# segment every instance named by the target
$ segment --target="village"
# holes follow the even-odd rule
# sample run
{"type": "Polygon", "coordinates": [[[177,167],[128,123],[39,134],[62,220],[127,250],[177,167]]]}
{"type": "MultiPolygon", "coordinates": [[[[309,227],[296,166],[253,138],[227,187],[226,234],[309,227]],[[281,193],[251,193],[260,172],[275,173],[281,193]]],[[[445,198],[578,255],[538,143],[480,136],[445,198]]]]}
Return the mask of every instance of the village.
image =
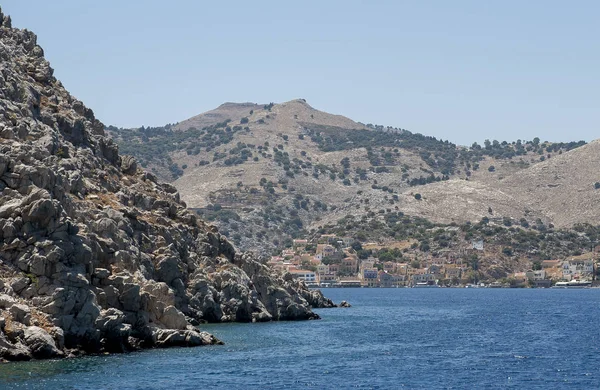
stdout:
{"type": "MultiPolygon", "coordinates": [[[[591,285],[595,277],[598,266],[595,261],[596,250],[582,255],[556,260],[543,260],[531,265],[531,268],[521,272],[517,272],[492,280],[479,280],[477,271],[477,259],[484,251],[483,241],[474,241],[459,250],[446,250],[424,255],[405,249],[400,258],[386,259],[391,256],[365,256],[361,246],[351,238],[328,234],[312,240],[302,239],[293,240],[293,246],[272,257],[268,262],[271,267],[281,273],[289,273],[295,278],[304,282],[310,287],[379,287],[388,288],[411,287],[530,287],[545,288],[555,286],[562,286],[571,281],[585,282],[585,286],[591,285]]],[[[375,244],[364,244],[365,248],[380,248],[375,244]]],[[[401,252],[396,248],[396,254],[401,252]]]]}

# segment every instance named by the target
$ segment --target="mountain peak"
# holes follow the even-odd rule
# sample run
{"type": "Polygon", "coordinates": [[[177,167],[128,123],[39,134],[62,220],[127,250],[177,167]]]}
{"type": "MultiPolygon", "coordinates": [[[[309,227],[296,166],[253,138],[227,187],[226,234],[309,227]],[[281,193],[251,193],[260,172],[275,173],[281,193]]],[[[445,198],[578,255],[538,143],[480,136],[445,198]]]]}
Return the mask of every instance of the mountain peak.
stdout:
{"type": "Polygon", "coordinates": [[[296,98],[298,99],[294,99],[287,102],[281,103],[281,105],[299,105],[307,107],[311,109],[313,109],[313,107],[309,105],[306,99],[300,98],[296,98]]]}
{"type": "Polygon", "coordinates": [[[217,109],[238,108],[249,108],[251,109],[257,106],[259,106],[259,104],[250,102],[240,102],[242,103],[234,102],[226,102],[217,107],[217,109]]]}

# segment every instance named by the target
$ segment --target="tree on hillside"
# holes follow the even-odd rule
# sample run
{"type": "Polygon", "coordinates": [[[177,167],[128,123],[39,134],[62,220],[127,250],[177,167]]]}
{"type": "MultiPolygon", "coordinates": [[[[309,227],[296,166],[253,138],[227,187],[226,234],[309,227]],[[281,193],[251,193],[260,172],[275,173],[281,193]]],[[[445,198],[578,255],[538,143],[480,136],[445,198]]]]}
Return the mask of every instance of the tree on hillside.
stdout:
{"type": "Polygon", "coordinates": [[[324,265],[336,264],[340,264],[341,263],[341,259],[337,259],[326,256],[321,260],[324,265]]]}

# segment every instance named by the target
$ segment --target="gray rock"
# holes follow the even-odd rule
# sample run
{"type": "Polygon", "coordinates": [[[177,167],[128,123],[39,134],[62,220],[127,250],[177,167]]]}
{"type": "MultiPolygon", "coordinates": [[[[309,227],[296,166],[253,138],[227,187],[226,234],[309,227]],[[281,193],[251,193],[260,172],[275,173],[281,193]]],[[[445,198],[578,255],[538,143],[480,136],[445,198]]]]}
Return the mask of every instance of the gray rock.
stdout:
{"type": "Polygon", "coordinates": [[[52,296],[52,301],[48,304],[40,308],[42,311],[51,315],[63,315],[69,313],[74,309],[76,302],[76,295],[74,291],[70,289],[61,288],[57,288],[52,296]]]}
{"type": "Polygon", "coordinates": [[[108,278],[109,275],[110,277],[110,271],[106,269],[100,268],[96,268],[94,272],[94,276],[99,279],[104,279],[108,278]]]}
{"type": "Polygon", "coordinates": [[[119,297],[119,293],[118,289],[114,286],[106,286],[103,290],[105,294],[105,299],[107,307],[120,308],[122,308],[121,301],[120,303],[119,297]]]}
{"type": "Polygon", "coordinates": [[[19,322],[25,325],[30,325],[31,317],[31,311],[29,307],[25,305],[21,304],[13,304],[9,309],[10,314],[11,313],[12,317],[15,321],[19,322]]]}
{"type": "Polygon", "coordinates": [[[52,200],[48,199],[40,199],[31,204],[23,213],[23,218],[24,222],[28,222],[37,223],[41,225],[47,225],[51,219],[57,217],[58,210],[56,206],[52,200]]]}
{"type": "Polygon", "coordinates": [[[10,361],[23,361],[30,360],[32,357],[31,353],[27,347],[23,343],[19,341],[13,343],[6,339],[3,333],[0,333],[0,357],[10,361]]]}
{"type": "Polygon", "coordinates": [[[17,211],[21,205],[21,201],[17,199],[15,199],[7,202],[0,206],[0,218],[8,218],[16,214],[17,211]]]}
{"type": "Polygon", "coordinates": [[[36,255],[31,258],[29,267],[29,271],[34,275],[39,276],[44,276],[46,273],[46,258],[38,255],[36,255]]]}
{"type": "Polygon", "coordinates": [[[54,338],[56,345],[59,350],[63,350],[64,349],[65,341],[64,333],[63,329],[62,329],[58,327],[53,327],[49,332],[50,335],[54,338]]]}
{"type": "Polygon", "coordinates": [[[184,314],[173,306],[169,306],[164,309],[162,316],[160,318],[161,323],[167,328],[172,329],[185,329],[188,324],[184,314]]]}
{"type": "Polygon", "coordinates": [[[124,174],[128,175],[132,175],[136,173],[137,169],[137,163],[134,157],[126,155],[122,157],[121,166],[121,170],[124,174]]]}
{"type": "Polygon", "coordinates": [[[131,334],[132,328],[131,324],[123,323],[126,321],[126,317],[123,312],[113,308],[102,311],[95,322],[96,328],[100,330],[103,338],[103,347],[106,351],[113,352],[124,352],[132,348],[129,339],[131,334]]]}
{"type": "Polygon", "coordinates": [[[141,303],[140,298],[140,290],[141,290],[139,285],[126,283],[123,287],[123,292],[120,296],[119,299],[124,310],[131,311],[139,311],[141,303]]]}
{"type": "Polygon", "coordinates": [[[17,300],[13,298],[6,294],[0,294],[0,309],[8,309],[13,305],[17,303],[17,300]]]}
{"type": "Polygon", "coordinates": [[[42,328],[35,326],[30,326],[25,329],[24,334],[24,342],[30,350],[33,357],[40,359],[53,358],[53,357],[62,356],[62,352],[57,347],[53,338],[42,328]]]}
{"type": "Polygon", "coordinates": [[[167,347],[188,347],[204,345],[219,344],[223,343],[215,337],[205,332],[200,332],[194,329],[179,330],[169,329],[158,329],[153,332],[153,337],[155,345],[162,348],[167,347]]]}
{"type": "Polygon", "coordinates": [[[177,258],[173,257],[167,257],[160,260],[156,268],[156,272],[157,280],[170,284],[177,278],[181,278],[182,274],[179,266],[179,262],[177,258]]]}

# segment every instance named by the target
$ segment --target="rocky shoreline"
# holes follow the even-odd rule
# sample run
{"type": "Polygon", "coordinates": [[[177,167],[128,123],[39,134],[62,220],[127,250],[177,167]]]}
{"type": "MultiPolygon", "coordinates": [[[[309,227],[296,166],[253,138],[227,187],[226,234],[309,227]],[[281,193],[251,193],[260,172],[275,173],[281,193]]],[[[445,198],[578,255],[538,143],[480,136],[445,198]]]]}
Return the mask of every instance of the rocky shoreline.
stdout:
{"type": "Polygon", "coordinates": [[[55,77],[33,32],[12,28],[10,18],[0,13],[0,193],[0,360],[19,360],[53,358],[103,352],[125,352],[143,348],[220,344],[215,337],[197,328],[204,322],[256,322],[278,320],[307,320],[320,318],[310,308],[336,306],[319,292],[308,290],[302,283],[276,274],[250,254],[240,253],[212,226],[206,224],[188,211],[173,186],[158,182],[156,177],[139,169],[134,158],[120,155],[115,144],[104,135],[104,126],[84,104],[71,96],[55,77]]]}

